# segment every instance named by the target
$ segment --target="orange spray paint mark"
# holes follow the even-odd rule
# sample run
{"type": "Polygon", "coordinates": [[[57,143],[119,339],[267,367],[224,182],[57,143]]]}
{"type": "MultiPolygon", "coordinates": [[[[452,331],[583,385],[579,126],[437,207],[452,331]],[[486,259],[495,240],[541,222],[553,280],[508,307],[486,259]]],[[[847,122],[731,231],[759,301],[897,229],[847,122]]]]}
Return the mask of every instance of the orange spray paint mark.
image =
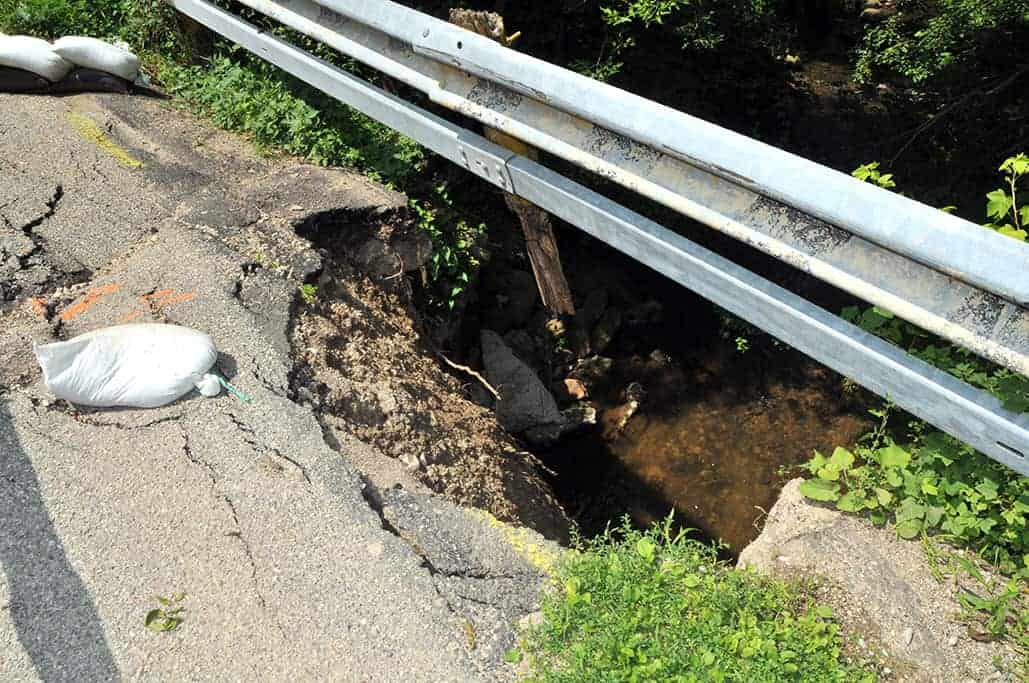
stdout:
{"type": "Polygon", "coordinates": [[[41,298],[35,297],[30,300],[33,312],[40,317],[45,318],[47,314],[47,309],[44,301],[41,298]]]}
{"type": "Polygon", "coordinates": [[[115,283],[89,290],[81,300],[63,311],[59,317],[61,321],[66,322],[74,318],[87,310],[101,300],[105,296],[114,293],[120,289],[120,285],[115,283]]]}

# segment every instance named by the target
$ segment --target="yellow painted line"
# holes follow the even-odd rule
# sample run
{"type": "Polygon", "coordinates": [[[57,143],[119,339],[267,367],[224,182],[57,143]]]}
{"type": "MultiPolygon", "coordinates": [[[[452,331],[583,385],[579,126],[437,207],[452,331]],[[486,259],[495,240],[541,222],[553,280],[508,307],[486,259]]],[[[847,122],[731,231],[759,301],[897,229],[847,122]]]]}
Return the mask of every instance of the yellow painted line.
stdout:
{"type": "Polygon", "coordinates": [[[489,513],[481,510],[466,510],[470,515],[484,521],[487,525],[499,531],[509,545],[532,566],[547,576],[552,576],[561,557],[561,553],[554,550],[552,545],[537,542],[539,536],[534,532],[502,522],[489,513]]]}
{"type": "Polygon", "coordinates": [[[80,113],[70,112],[66,114],[67,121],[76,132],[84,139],[111,155],[122,165],[129,168],[139,168],[143,166],[142,162],[136,159],[127,151],[121,147],[105,134],[91,117],[80,113]]]}

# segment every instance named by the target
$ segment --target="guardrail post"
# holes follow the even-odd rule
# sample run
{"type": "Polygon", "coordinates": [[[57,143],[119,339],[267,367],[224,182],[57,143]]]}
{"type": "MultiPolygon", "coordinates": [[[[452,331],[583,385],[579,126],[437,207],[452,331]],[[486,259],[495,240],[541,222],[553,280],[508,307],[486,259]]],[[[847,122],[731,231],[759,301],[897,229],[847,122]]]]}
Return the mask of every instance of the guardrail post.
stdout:
{"type": "MultiPolygon", "coordinates": [[[[530,202],[510,193],[505,193],[506,204],[518,217],[522,226],[528,253],[543,304],[558,314],[574,315],[575,311],[573,299],[562,268],[558,247],[555,239],[549,214],[530,202]]],[[[451,9],[449,18],[451,23],[509,46],[519,35],[507,36],[502,18],[498,13],[456,9],[451,9]]],[[[486,126],[484,134],[487,139],[519,155],[538,161],[539,154],[536,149],[498,130],[486,126]]]]}

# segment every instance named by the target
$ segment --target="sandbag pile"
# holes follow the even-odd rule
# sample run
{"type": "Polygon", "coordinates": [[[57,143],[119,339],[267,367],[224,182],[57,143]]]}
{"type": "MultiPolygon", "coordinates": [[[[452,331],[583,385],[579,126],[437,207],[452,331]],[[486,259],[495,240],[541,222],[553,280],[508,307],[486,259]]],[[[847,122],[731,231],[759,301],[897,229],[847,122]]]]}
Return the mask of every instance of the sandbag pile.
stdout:
{"type": "Polygon", "coordinates": [[[125,47],[89,37],[75,36],[62,37],[52,44],[38,38],[27,36],[8,36],[0,34],[0,92],[19,93],[46,93],[53,94],[92,91],[125,93],[139,74],[139,58],[125,47]]]}

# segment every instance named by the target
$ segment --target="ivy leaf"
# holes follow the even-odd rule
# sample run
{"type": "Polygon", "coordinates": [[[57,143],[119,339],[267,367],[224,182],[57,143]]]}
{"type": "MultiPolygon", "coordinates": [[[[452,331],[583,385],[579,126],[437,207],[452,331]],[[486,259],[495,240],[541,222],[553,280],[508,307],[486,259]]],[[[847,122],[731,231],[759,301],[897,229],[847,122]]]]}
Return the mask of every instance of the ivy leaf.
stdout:
{"type": "Polygon", "coordinates": [[[831,502],[836,501],[839,497],[839,485],[819,479],[807,479],[801,483],[799,489],[801,494],[810,499],[822,502],[831,502]]]}
{"type": "Polygon", "coordinates": [[[991,192],[986,195],[988,201],[986,211],[987,217],[999,220],[1003,219],[1009,212],[1013,204],[1012,198],[1004,190],[998,189],[991,192]]]}
{"type": "Polygon", "coordinates": [[[884,507],[885,507],[891,504],[893,500],[893,494],[887,490],[882,488],[876,488],[875,491],[877,498],[878,502],[884,507]]]}

